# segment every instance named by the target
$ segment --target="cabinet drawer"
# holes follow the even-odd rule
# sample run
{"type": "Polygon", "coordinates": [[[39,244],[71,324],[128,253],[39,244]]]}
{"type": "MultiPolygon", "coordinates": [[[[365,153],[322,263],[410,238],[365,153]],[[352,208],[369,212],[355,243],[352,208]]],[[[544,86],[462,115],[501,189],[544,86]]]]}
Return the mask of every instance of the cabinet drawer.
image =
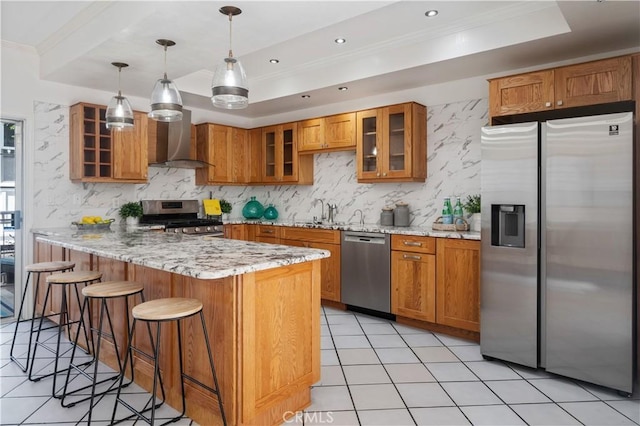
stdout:
{"type": "Polygon", "coordinates": [[[293,227],[283,227],[281,230],[281,236],[283,239],[313,242],[327,243],[332,244],[340,244],[340,231],[327,229],[309,229],[293,227]]]}
{"type": "Polygon", "coordinates": [[[431,254],[435,254],[436,248],[436,239],[432,237],[428,237],[405,235],[391,235],[391,244],[392,250],[398,250],[431,254]]]}
{"type": "Polygon", "coordinates": [[[280,238],[280,228],[272,225],[257,225],[255,231],[255,237],[267,237],[280,238]]]}

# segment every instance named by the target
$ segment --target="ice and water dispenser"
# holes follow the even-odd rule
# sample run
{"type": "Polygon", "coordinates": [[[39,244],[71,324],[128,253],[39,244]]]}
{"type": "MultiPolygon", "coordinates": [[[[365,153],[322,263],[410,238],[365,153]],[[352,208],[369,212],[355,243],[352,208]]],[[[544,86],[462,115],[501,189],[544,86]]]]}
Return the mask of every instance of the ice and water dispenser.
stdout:
{"type": "Polygon", "coordinates": [[[494,246],[500,246],[520,248],[525,248],[524,226],[525,222],[525,206],[513,204],[495,204],[491,206],[491,244],[494,246]]]}

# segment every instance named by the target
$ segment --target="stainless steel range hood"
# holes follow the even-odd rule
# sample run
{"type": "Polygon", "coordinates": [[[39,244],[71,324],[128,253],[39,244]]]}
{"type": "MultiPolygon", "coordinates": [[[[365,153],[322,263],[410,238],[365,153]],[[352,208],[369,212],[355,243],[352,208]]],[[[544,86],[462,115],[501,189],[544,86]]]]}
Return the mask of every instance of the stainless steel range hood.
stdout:
{"type": "Polygon", "coordinates": [[[191,139],[191,111],[183,109],[183,116],[181,121],[168,123],[149,120],[149,150],[148,154],[149,162],[149,166],[162,167],[187,168],[191,169],[196,168],[207,167],[208,163],[196,159],[196,151],[191,139]]]}

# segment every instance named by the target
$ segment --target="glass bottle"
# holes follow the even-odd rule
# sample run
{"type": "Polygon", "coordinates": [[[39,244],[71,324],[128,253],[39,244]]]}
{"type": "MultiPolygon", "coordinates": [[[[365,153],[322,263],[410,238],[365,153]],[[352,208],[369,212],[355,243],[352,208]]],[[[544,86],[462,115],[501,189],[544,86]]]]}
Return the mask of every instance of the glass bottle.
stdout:
{"type": "Polygon", "coordinates": [[[453,223],[457,225],[458,225],[459,220],[462,224],[463,214],[463,209],[461,203],[460,197],[456,197],[456,202],[455,206],[453,210],[453,223]]]}
{"type": "Polygon", "coordinates": [[[444,200],[444,204],[442,212],[442,223],[445,224],[452,224],[453,222],[453,214],[451,205],[449,197],[445,197],[444,200]]]}

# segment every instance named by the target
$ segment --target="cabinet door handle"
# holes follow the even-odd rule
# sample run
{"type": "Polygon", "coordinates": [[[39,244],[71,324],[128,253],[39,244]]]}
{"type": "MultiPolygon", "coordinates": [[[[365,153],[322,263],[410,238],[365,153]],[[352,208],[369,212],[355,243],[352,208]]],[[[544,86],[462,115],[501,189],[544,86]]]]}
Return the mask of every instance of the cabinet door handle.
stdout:
{"type": "Polygon", "coordinates": [[[550,107],[552,106],[551,102],[546,102],[545,105],[545,107],[550,107]]]}
{"type": "Polygon", "coordinates": [[[271,234],[275,231],[271,230],[263,230],[263,233],[270,234],[271,234]]]}
{"type": "Polygon", "coordinates": [[[422,247],[422,243],[413,241],[406,241],[406,240],[402,242],[405,246],[418,247],[422,247]]]}
{"type": "Polygon", "coordinates": [[[415,255],[410,255],[404,254],[403,257],[404,259],[411,260],[421,260],[421,256],[415,255]]]}
{"type": "Polygon", "coordinates": [[[383,176],[387,176],[387,173],[383,173],[383,176]]]}
{"type": "Polygon", "coordinates": [[[379,177],[380,177],[380,173],[377,173],[376,176],[379,177]]]}
{"type": "Polygon", "coordinates": [[[564,105],[563,104],[563,102],[564,101],[561,100],[557,101],[557,105],[560,106],[564,105]]]}

